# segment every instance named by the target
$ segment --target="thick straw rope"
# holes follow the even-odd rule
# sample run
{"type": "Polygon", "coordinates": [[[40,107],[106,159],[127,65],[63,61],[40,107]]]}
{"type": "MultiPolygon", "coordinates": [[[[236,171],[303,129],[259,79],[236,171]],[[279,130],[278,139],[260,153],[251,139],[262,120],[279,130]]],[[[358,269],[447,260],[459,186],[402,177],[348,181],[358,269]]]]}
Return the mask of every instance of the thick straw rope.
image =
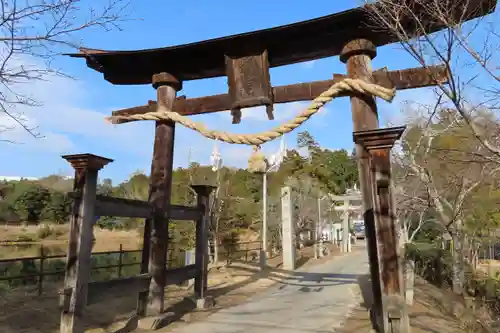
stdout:
{"type": "Polygon", "coordinates": [[[191,121],[193,120],[176,112],[171,111],[159,105],[157,111],[148,113],[123,116],[114,116],[105,118],[113,124],[119,124],[133,121],[148,120],[160,121],[163,120],[170,120],[181,124],[200,133],[207,138],[221,141],[232,144],[242,144],[258,146],[275,139],[294,130],[305,122],[313,115],[317,113],[323,106],[337,97],[359,94],[377,96],[389,102],[391,102],[395,94],[395,89],[390,89],[374,84],[368,83],[358,79],[351,79],[347,78],[339,82],[334,84],[327,90],[314,99],[307,109],[303,111],[294,118],[270,130],[259,133],[251,134],[238,134],[221,131],[207,129],[203,123],[191,121]]]}

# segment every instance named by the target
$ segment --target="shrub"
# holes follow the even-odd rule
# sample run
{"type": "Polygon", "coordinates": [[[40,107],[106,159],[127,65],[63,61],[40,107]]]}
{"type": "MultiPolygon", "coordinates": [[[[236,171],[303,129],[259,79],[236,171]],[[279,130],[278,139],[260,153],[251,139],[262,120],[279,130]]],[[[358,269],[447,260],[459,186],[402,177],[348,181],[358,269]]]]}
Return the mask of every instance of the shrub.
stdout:
{"type": "Polygon", "coordinates": [[[47,224],[41,224],[38,229],[36,235],[39,239],[45,239],[49,237],[55,237],[60,236],[66,233],[65,227],[61,226],[54,226],[47,224]]]}
{"type": "Polygon", "coordinates": [[[52,235],[52,230],[50,226],[46,224],[42,225],[40,225],[36,233],[36,234],[39,239],[43,239],[47,238],[52,235]]]}
{"type": "Polygon", "coordinates": [[[406,259],[415,261],[415,273],[432,283],[441,286],[444,282],[451,285],[452,279],[452,260],[450,252],[441,248],[437,244],[429,243],[411,243],[406,245],[406,252],[405,250],[406,259]]]}

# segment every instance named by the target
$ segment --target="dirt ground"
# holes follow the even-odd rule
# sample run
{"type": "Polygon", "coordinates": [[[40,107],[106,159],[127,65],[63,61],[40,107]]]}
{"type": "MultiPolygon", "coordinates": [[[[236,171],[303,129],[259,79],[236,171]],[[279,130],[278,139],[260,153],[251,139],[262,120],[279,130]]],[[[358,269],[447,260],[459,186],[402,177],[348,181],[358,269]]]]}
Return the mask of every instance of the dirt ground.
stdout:
{"type": "MultiPolygon", "coordinates": [[[[169,287],[166,291],[165,296],[167,312],[174,312],[177,321],[171,325],[181,325],[186,322],[202,319],[214,312],[223,308],[239,304],[256,293],[269,287],[287,276],[287,272],[271,270],[281,266],[281,256],[269,260],[270,271],[263,272],[254,264],[236,262],[228,266],[211,267],[209,274],[209,294],[216,299],[216,307],[203,311],[194,311],[194,304],[185,297],[192,295],[192,290],[186,287],[176,286],[169,287]]],[[[33,292],[23,291],[15,291],[5,294],[0,300],[0,332],[7,333],[56,333],[59,329],[60,311],[57,290],[58,286],[54,285],[52,289],[47,286],[45,294],[41,296],[34,296],[33,292]]],[[[135,317],[136,295],[128,295],[118,298],[112,299],[102,304],[98,304],[87,307],[85,314],[86,333],[124,332],[129,331],[130,325],[134,326],[134,322],[129,319],[135,317]]],[[[298,260],[297,266],[307,266],[321,263],[336,255],[340,254],[335,246],[331,246],[331,255],[327,258],[312,260],[313,254],[312,248],[307,248],[300,250],[297,256],[298,260]]]]}
{"type": "MultiPolygon", "coordinates": [[[[410,324],[412,333],[490,333],[493,331],[488,330],[480,324],[481,320],[478,313],[474,313],[464,305],[464,300],[448,290],[443,290],[436,287],[417,277],[415,285],[415,293],[414,303],[410,310],[410,324]]],[[[360,289],[358,293],[362,302],[352,315],[346,322],[340,333],[370,333],[375,332],[372,328],[369,317],[368,309],[371,305],[372,300],[370,282],[368,277],[364,277],[360,282],[360,289]]]]}

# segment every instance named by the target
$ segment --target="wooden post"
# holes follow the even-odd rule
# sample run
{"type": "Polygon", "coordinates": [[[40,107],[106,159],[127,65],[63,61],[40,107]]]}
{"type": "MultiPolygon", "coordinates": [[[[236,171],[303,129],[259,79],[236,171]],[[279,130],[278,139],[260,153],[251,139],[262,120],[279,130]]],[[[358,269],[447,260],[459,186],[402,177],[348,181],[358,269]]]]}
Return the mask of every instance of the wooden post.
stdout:
{"type": "Polygon", "coordinates": [[[75,170],[75,174],[73,190],[80,195],[73,203],[70,222],[69,239],[67,259],[65,273],[64,290],[68,289],[72,289],[71,296],[63,294],[63,305],[60,328],[60,333],[84,333],[84,328],[82,318],[83,312],[87,299],[88,284],[90,277],[91,266],[90,264],[92,245],[92,230],[95,219],[94,213],[98,171],[113,160],[90,154],[80,154],[78,155],[69,155],[63,156],[72,166],[75,170]]]}
{"type": "Polygon", "coordinates": [[[394,144],[401,136],[406,127],[393,128],[354,132],[354,142],[363,146],[370,155],[370,166],[373,184],[375,185],[373,189],[374,207],[377,237],[377,252],[379,260],[381,281],[382,299],[382,328],[381,332],[386,333],[394,332],[403,333],[409,332],[409,320],[406,308],[403,271],[403,262],[399,245],[399,238],[396,227],[395,208],[392,199],[392,189],[390,157],[390,151],[394,144]]]}
{"type": "Polygon", "coordinates": [[[41,296],[43,292],[43,288],[44,270],[44,266],[45,256],[44,249],[43,245],[41,245],[39,251],[40,259],[39,270],[38,289],[38,295],[41,296]]]}
{"type": "MultiPolygon", "coordinates": [[[[143,246],[141,256],[140,269],[140,273],[144,274],[148,273],[149,269],[149,262],[151,246],[151,241],[152,219],[146,219],[145,221],[143,235],[143,246]]],[[[146,292],[139,292],[138,295],[136,313],[139,316],[145,316],[148,302],[148,294],[147,290],[146,292]]]]}
{"type": "MultiPolygon", "coordinates": [[[[362,146],[356,144],[356,153],[358,168],[360,187],[362,193],[363,203],[363,213],[367,243],[367,247],[370,265],[370,272],[374,302],[372,310],[372,319],[378,319],[373,322],[374,327],[380,326],[381,297],[379,270],[378,264],[376,230],[373,213],[373,204],[371,175],[370,174],[368,154],[362,146]]],[[[372,72],[371,61],[376,55],[376,48],[373,43],[365,39],[358,39],[347,43],[344,47],[340,55],[340,60],[347,64],[347,72],[349,78],[361,79],[369,83],[374,83],[372,72]]],[[[361,95],[350,97],[351,105],[353,125],[354,132],[375,129],[379,127],[377,109],[375,99],[371,96],[361,95]]]]}
{"type": "MultiPolygon", "coordinates": [[[[168,246],[168,209],[170,205],[174,147],[175,123],[171,121],[157,121],[155,127],[155,137],[151,171],[151,182],[149,198],[154,210],[153,218],[145,221],[145,225],[141,266],[141,273],[145,273],[146,262],[149,262],[148,271],[152,275],[148,298],[145,293],[139,293],[138,298],[137,312],[138,316],[160,315],[164,310],[164,297],[166,266],[166,253],[168,246]]],[[[166,72],[153,75],[153,86],[157,91],[158,106],[171,110],[176,96],[176,92],[181,89],[181,83],[174,77],[166,72]]]]}
{"type": "Polygon", "coordinates": [[[120,279],[122,275],[123,257],[123,248],[122,244],[120,244],[119,251],[119,255],[118,272],[118,276],[120,279]]]}
{"type": "Polygon", "coordinates": [[[197,267],[197,273],[194,286],[195,296],[198,307],[204,307],[207,288],[208,268],[208,263],[209,259],[208,254],[208,237],[209,239],[208,229],[210,221],[210,206],[209,201],[211,192],[216,188],[208,185],[193,185],[191,186],[197,195],[197,206],[202,213],[198,220],[196,222],[196,234],[195,263],[197,267]]]}

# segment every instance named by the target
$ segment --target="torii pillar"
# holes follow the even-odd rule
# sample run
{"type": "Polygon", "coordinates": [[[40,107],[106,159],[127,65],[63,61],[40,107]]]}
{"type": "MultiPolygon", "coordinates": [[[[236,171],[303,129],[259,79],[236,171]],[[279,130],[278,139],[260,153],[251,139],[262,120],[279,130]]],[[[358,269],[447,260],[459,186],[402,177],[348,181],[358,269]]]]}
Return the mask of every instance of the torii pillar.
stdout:
{"type": "MultiPolygon", "coordinates": [[[[379,278],[378,260],[376,251],[377,243],[373,213],[372,185],[369,164],[369,157],[367,152],[360,144],[356,144],[356,155],[358,166],[360,188],[363,200],[363,213],[367,243],[367,249],[370,265],[370,272],[374,302],[372,310],[375,318],[380,317],[378,314],[382,306],[379,278]]],[[[344,47],[339,57],[342,62],[346,63],[348,77],[354,79],[360,79],[370,83],[374,83],[371,61],[377,54],[375,45],[367,39],[357,39],[347,43],[344,47]]],[[[374,96],[364,95],[355,95],[350,97],[353,125],[353,132],[377,129],[379,125],[376,102],[374,96]]],[[[373,322],[374,326],[379,326],[377,322],[373,322]]]]}
{"type": "Polygon", "coordinates": [[[392,189],[390,155],[391,150],[395,143],[399,139],[406,128],[406,126],[357,132],[353,134],[355,143],[362,146],[368,154],[369,158],[370,176],[372,186],[373,211],[371,215],[374,219],[376,238],[376,252],[378,260],[377,268],[378,270],[377,293],[374,292],[374,300],[377,305],[376,320],[378,328],[381,333],[395,332],[404,333],[409,333],[409,322],[404,293],[403,265],[398,241],[399,239],[396,226],[395,211],[394,203],[392,199],[392,189]]]}

